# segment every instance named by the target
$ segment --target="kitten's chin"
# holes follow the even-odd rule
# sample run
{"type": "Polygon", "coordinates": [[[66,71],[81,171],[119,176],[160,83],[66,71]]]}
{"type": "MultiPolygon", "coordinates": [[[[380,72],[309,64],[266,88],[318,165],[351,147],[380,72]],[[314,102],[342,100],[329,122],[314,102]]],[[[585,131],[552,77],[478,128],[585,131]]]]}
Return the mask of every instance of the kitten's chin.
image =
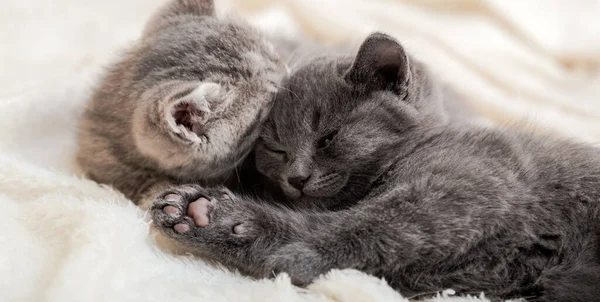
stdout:
{"type": "Polygon", "coordinates": [[[282,190],[286,198],[293,201],[296,201],[301,199],[303,195],[302,192],[296,189],[286,185],[282,185],[282,190]]]}
{"type": "Polygon", "coordinates": [[[306,209],[325,209],[330,210],[338,208],[340,203],[339,192],[334,193],[329,193],[328,196],[312,196],[292,188],[282,190],[284,194],[288,201],[295,207],[306,209]]]}

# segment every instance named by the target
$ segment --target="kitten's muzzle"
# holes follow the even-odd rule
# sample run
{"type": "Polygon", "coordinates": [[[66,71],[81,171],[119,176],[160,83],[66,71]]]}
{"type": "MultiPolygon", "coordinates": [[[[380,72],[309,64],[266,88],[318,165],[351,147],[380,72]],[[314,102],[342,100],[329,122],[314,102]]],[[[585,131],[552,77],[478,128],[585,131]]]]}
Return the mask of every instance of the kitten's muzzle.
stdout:
{"type": "Polygon", "coordinates": [[[288,182],[291,186],[300,191],[302,191],[307,181],[309,180],[310,176],[294,176],[292,177],[288,177],[288,182]]]}
{"type": "Polygon", "coordinates": [[[306,181],[302,188],[302,193],[308,196],[315,197],[330,197],[334,196],[344,187],[346,182],[344,177],[338,173],[329,173],[316,177],[312,177],[306,181]]]}

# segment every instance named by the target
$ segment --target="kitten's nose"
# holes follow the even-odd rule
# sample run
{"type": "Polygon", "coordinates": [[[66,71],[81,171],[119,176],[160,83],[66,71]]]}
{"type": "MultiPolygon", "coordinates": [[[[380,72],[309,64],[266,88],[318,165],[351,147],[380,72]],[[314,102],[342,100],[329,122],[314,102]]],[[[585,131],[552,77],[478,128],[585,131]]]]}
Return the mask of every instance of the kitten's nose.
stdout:
{"type": "Polygon", "coordinates": [[[290,184],[291,185],[298,190],[302,190],[306,182],[309,178],[311,176],[307,176],[301,175],[303,176],[294,176],[288,177],[288,181],[290,184]]]}

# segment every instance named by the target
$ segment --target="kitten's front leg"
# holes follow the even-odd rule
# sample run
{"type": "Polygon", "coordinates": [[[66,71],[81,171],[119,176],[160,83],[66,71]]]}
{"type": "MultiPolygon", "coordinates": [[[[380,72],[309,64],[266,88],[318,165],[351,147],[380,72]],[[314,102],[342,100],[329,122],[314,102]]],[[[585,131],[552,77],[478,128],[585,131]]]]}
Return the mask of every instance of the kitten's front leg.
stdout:
{"type": "Polygon", "coordinates": [[[192,248],[199,254],[255,277],[268,277],[280,272],[288,272],[296,284],[307,284],[315,277],[331,269],[330,265],[323,265],[323,258],[318,255],[306,235],[308,222],[302,214],[281,209],[236,195],[224,188],[206,188],[196,185],[185,185],[172,188],[159,195],[155,200],[152,209],[152,214],[155,224],[165,233],[180,243],[192,248]]]}

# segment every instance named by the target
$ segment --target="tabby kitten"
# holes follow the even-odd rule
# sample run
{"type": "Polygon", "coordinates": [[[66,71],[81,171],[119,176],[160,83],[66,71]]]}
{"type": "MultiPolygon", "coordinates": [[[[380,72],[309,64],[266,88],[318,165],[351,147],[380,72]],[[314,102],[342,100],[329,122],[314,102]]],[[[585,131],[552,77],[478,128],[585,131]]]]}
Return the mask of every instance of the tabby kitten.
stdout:
{"type": "Polygon", "coordinates": [[[157,12],[150,20],[137,44],[118,62],[109,68],[108,73],[96,90],[82,117],[79,138],[78,160],[87,175],[95,181],[112,185],[134,201],[139,203],[146,196],[153,196],[152,191],[181,182],[204,181],[222,182],[250,151],[257,136],[260,124],[266,117],[278,85],[287,71],[270,44],[260,33],[244,22],[233,17],[216,18],[212,0],[173,0],[157,12]]]}
{"type": "Polygon", "coordinates": [[[374,33],[365,40],[355,57],[325,57],[313,60],[294,72],[277,97],[256,148],[256,169],[277,184],[288,198],[312,210],[283,208],[235,194],[223,188],[192,185],[170,188],[156,198],[152,210],[155,223],[168,235],[203,255],[255,277],[266,277],[286,271],[297,284],[305,284],[333,268],[352,268],[385,278],[389,284],[407,296],[429,293],[451,288],[463,293],[480,293],[503,298],[526,297],[536,301],[599,301],[600,290],[600,149],[566,140],[535,136],[512,129],[494,129],[446,119],[441,104],[442,96],[423,66],[407,55],[400,44],[386,34],[374,33]]]}

